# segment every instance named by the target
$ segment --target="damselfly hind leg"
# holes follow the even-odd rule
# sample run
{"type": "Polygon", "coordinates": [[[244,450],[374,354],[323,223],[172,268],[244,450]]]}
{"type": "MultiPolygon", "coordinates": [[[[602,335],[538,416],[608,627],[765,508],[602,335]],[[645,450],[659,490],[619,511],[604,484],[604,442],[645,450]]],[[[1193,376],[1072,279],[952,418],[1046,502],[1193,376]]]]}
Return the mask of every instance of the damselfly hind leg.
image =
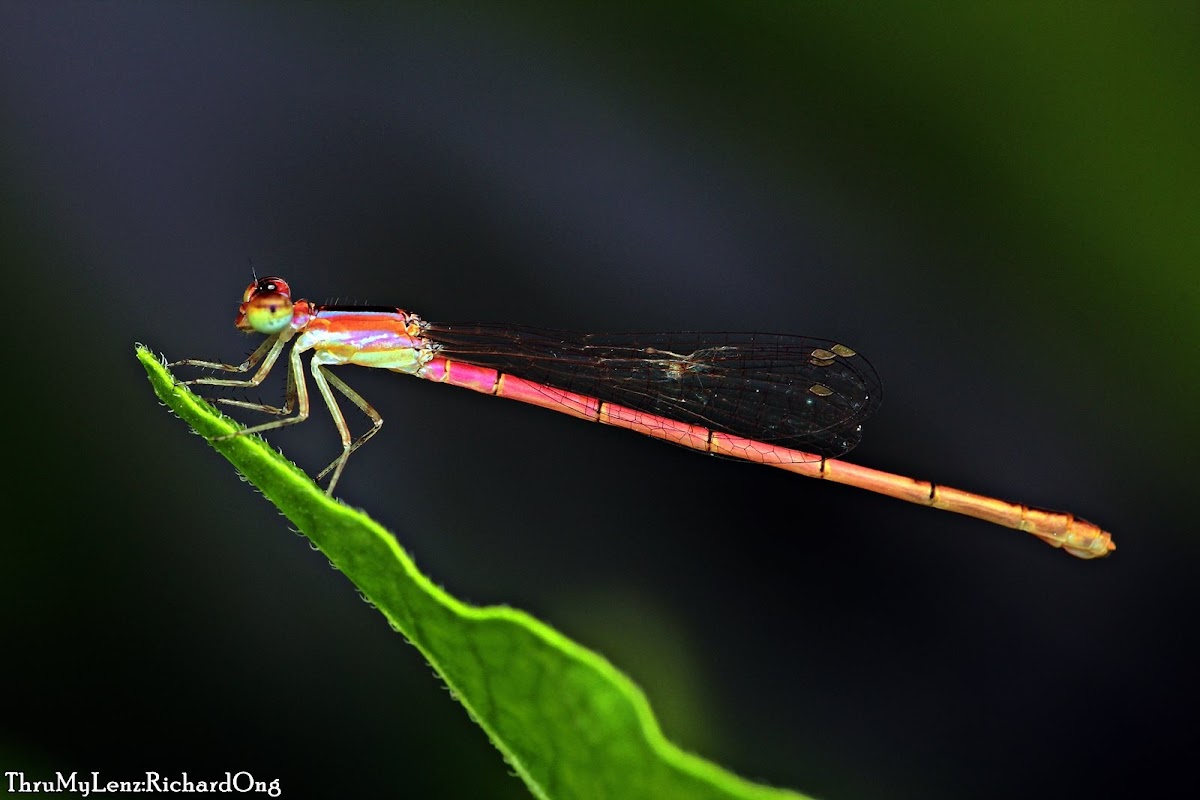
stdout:
{"type": "Polygon", "coordinates": [[[343,453],[316,476],[318,482],[332,472],[326,494],[331,495],[351,454],[378,432],[384,422],[380,414],[354,390],[327,368],[326,363],[340,363],[335,361],[325,362],[322,358],[323,353],[319,352],[313,356],[310,366],[314,380],[325,401],[339,433],[343,448],[343,453]],[[355,440],[351,439],[349,428],[331,389],[335,389],[351,401],[372,420],[372,427],[355,440]]]}

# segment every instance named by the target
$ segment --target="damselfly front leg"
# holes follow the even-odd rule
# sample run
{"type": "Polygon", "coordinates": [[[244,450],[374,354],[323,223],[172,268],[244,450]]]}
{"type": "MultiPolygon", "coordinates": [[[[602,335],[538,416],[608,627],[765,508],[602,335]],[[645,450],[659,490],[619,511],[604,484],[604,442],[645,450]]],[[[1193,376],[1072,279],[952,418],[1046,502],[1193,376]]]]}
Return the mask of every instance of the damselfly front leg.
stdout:
{"type": "MultiPolygon", "coordinates": [[[[217,442],[235,437],[263,432],[305,421],[309,414],[309,400],[307,386],[302,374],[301,350],[293,345],[288,361],[287,395],[284,407],[279,408],[263,404],[224,398],[212,398],[218,403],[281,415],[290,415],[280,419],[248,427],[231,434],[216,437],[217,442]],[[297,407],[295,414],[291,414],[293,404],[297,407]]],[[[237,367],[198,360],[185,360],[169,365],[194,366],[227,369],[231,371],[248,371],[256,357],[263,351],[266,344],[271,345],[262,365],[252,378],[245,380],[202,378],[183,381],[183,385],[195,386],[256,387],[262,382],[292,337],[277,336],[263,345],[244,364],[237,367]]]]}
{"type": "MultiPolygon", "coordinates": [[[[281,336],[274,336],[266,340],[241,364],[233,365],[194,359],[187,359],[167,364],[171,368],[182,366],[246,373],[261,361],[262,365],[251,378],[243,380],[202,377],[178,382],[182,385],[190,386],[203,385],[249,388],[259,386],[270,372],[287,343],[281,336]]],[[[261,403],[225,398],[208,398],[215,403],[284,416],[292,413],[295,399],[295,384],[289,369],[285,404],[282,408],[261,403]]]]}

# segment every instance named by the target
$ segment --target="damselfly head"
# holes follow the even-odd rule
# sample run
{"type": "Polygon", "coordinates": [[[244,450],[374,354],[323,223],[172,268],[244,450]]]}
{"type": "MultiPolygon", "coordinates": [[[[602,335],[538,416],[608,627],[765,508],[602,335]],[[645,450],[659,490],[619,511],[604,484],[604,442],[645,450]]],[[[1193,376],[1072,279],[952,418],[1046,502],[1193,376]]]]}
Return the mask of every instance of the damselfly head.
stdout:
{"type": "Polygon", "coordinates": [[[253,331],[269,335],[279,334],[292,322],[293,306],[289,285],[279,277],[268,277],[256,280],[247,287],[235,323],[236,327],[247,332],[253,331]]]}

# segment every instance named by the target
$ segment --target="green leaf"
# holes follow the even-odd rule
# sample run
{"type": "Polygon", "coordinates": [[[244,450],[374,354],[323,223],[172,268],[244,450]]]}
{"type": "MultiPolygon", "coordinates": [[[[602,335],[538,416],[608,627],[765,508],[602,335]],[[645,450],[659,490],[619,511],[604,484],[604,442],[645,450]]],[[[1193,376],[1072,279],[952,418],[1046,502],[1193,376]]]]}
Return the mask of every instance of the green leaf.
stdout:
{"type": "Polygon", "coordinates": [[[725,800],[735,798],[804,800],[799,793],[751,783],[706,760],[686,752],[665,739],[642,691],[605,659],[523,612],[507,607],[473,607],[450,596],[419,571],[391,534],[363,513],[330,498],[311,479],[257,436],[243,436],[221,441],[211,440],[241,427],[181,385],[150,351],[139,345],[137,353],[160,399],[226,457],[322,551],[426,658],[536,796],[550,800],[577,798],[725,800]]]}

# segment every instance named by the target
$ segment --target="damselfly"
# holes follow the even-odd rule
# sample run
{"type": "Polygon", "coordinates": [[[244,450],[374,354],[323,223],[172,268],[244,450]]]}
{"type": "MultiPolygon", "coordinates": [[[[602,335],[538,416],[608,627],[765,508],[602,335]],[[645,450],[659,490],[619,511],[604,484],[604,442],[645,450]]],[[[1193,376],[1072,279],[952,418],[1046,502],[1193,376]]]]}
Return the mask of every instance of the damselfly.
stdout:
{"type": "Polygon", "coordinates": [[[236,365],[189,359],[171,364],[253,374],[247,379],[197,378],[186,385],[257,387],[289,346],[286,403],[280,407],[220,397],[216,402],[278,415],[279,419],[245,428],[230,436],[260,433],[308,419],[310,399],[301,356],[311,350],[309,371],[335,422],[343,451],[316,479],[330,475],[327,492],[332,495],[350,455],[379,431],[383,419],[373,407],[328,368],[345,364],[386,369],[547,408],[587,420],[628,429],[699,451],[770,465],[806,476],[843,483],[911,502],[962,514],[1027,532],[1082,559],[1103,556],[1116,548],[1108,531],[1070,514],[1012,503],[837,460],[859,442],[862,422],[877,408],[882,397],[877,374],[863,356],[841,343],[803,336],[739,333],[583,334],[513,325],[432,323],[399,308],[323,305],[292,299],[289,285],[279,277],[257,279],[246,289],[235,323],[239,329],[269,336],[245,361],[236,365]],[[372,422],[370,430],[353,439],[335,397],[335,390],[356,405],[372,422]]]}

